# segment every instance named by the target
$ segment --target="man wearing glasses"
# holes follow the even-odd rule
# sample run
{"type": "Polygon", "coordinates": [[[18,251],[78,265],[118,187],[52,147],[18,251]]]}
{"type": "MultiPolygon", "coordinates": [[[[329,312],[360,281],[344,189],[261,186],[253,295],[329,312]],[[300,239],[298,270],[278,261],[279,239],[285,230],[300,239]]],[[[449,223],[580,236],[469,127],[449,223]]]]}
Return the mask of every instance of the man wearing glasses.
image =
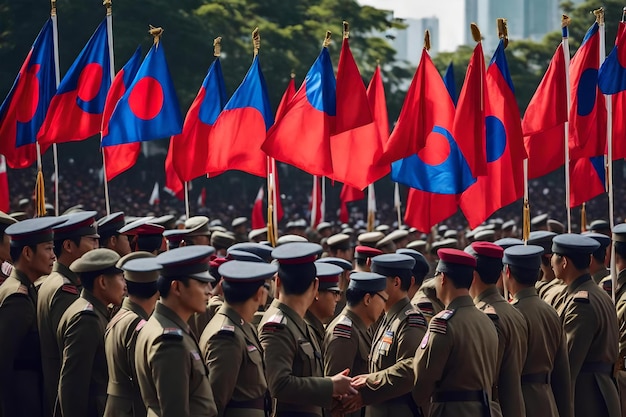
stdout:
{"type": "Polygon", "coordinates": [[[317,340],[318,346],[322,347],[324,339],[325,331],[324,325],[329,323],[333,318],[336,306],[341,294],[339,286],[339,276],[342,272],[341,268],[332,264],[315,262],[316,271],[319,282],[319,286],[318,291],[312,303],[309,307],[304,317],[305,321],[313,331],[312,334],[317,340]]]}

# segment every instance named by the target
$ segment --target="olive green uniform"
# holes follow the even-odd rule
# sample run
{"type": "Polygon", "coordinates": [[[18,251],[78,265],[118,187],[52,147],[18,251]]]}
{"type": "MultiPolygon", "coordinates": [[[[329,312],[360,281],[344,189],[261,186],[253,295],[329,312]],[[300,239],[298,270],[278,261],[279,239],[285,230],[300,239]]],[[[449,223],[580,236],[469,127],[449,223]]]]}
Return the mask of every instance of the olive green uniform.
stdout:
{"type": "Polygon", "coordinates": [[[596,284],[600,284],[601,280],[611,273],[610,272],[605,266],[602,266],[602,268],[596,272],[591,275],[593,280],[596,284]]]}
{"type": "Polygon", "coordinates": [[[330,378],[323,377],[323,368],[320,348],[308,325],[293,309],[275,299],[264,315],[259,326],[259,336],[264,355],[268,387],[275,406],[274,410],[276,417],[287,416],[323,416],[323,408],[330,408],[332,404],[333,383],[330,378]]]}
{"type": "Polygon", "coordinates": [[[41,365],[41,357],[36,312],[37,294],[33,285],[24,274],[14,269],[10,275],[0,287],[0,417],[29,417],[42,415],[43,395],[41,385],[43,381],[41,365]]]}
{"type": "Polygon", "coordinates": [[[58,390],[58,385],[61,366],[61,351],[57,341],[57,331],[61,318],[69,306],[78,299],[82,288],[78,276],[66,266],[56,261],[53,266],[52,273],[43,279],[38,291],[37,312],[37,319],[41,343],[41,351],[44,383],[45,407],[46,415],[51,415],[54,408],[58,390]]]}
{"type": "Polygon", "coordinates": [[[106,393],[108,378],[106,359],[104,348],[104,336],[109,319],[108,309],[89,291],[83,289],[79,298],[71,304],[61,318],[57,332],[57,338],[60,349],[62,362],[59,381],[57,406],[55,412],[55,416],[72,417],[98,417],[103,415],[106,401],[106,393]]]}
{"type": "Polygon", "coordinates": [[[486,310],[491,307],[499,317],[494,321],[498,334],[498,357],[502,360],[498,362],[497,373],[492,400],[500,402],[503,417],[525,417],[524,403],[521,386],[521,374],[526,359],[528,347],[528,328],[523,315],[508,303],[500,294],[495,286],[490,286],[474,299],[474,303],[479,310],[486,310]]]}
{"type": "Polygon", "coordinates": [[[584,274],[568,285],[567,294],[561,317],[567,340],[570,368],[571,383],[573,388],[574,410],[576,417],[591,416],[617,416],[620,412],[619,396],[612,378],[615,360],[618,356],[618,342],[619,334],[614,305],[604,291],[594,282],[589,274],[584,274]]]}
{"type": "Polygon", "coordinates": [[[219,308],[223,305],[224,301],[223,297],[221,295],[212,296],[208,301],[206,311],[202,313],[195,313],[190,319],[188,323],[194,335],[199,339],[204,330],[206,326],[211,320],[215,315],[219,308]]]}
{"type": "Polygon", "coordinates": [[[548,287],[544,289],[542,299],[554,308],[558,312],[562,310],[567,293],[567,286],[561,279],[556,279],[550,282],[554,283],[548,287]]]}
{"type": "Polygon", "coordinates": [[[202,358],[198,344],[186,323],[173,311],[160,302],[156,306],[154,313],[143,327],[137,338],[135,356],[138,381],[149,417],[211,417],[217,415],[206,366],[202,358]]]}
{"type": "Polygon", "coordinates": [[[309,310],[306,311],[304,319],[305,321],[312,331],[311,334],[316,340],[318,346],[320,347],[322,356],[324,352],[323,347],[324,346],[325,330],[324,324],[309,310]]]}
{"type": "Polygon", "coordinates": [[[445,309],[444,304],[438,298],[436,293],[435,280],[433,279],[429,279],[422,284],[414,296],[411,301],[413,305],[417,307],[424,315],[428,322],[429,322],[432,317],[445,309]]]}
{"type": "MultiPolygon", "coordinates": [[[[615,376],[619,392],[621,409],[621,416],[626,417],[626,292],[622,292],[620,297],[616,303],[617,315],[619,330],[619,354],[616,366],[616,371],[615,376]]],[[[626,275],[626,270],[622,270],[619,275],[621,277],[626,275]]]]}
{"type": "Polygon", "coordinates": [[[150,317],[142,307],[129,299],[125,298],[120,309],[107,326],[105,337],[105,350],[107,361],[109,379],[107,389],[108,396],[104,416],[109,417],[133,417],[146,416],[146,411],[137,382],[135,360],[135,345],[138,334],[150,317]]]}
{"type": "Polygon", "coordinates": [[[409,298],[405,297],[392,306],[384,316],[373,338],[370,353],[369,374],[365,386],[360,389],[363,401],[367,405],[365,415],[371,417],[401,415],[413,415],[419,410],[410,395],[413,384],[414,377],[412,361],[416,351],[426,331],[427,325],[424,315],[412,306],[409,298]]]}
{"type": "Polygon", "coordinates": [[[202,350],[203,358],[209,370],[209,376],[218,416],[235,417],[264,417],[266,408],[270,412],[267,391],[267,385],[263,360],[263,352],[255,330],[250,323],[246,323],[237,312],[226,304],[221,307],[202,333],[199,344],[202,350]]]}
{"type": "Polygon", "coordinates": [[[415,382],[412,393],[415,403],[422,404],[431,401],[429,416],[444,417],[484,417],[498,414],[499,410],[496,404],[490,404],[491,390],[496,376],[498,340],[496,329],[488,317],[476,309],[470,296],[461,296],[453,300],[445,310],[434,316],[429,325],[428,330],[417,350],[413,362],[415,382]],[[493,406],[493,415],[489,412],[493,406]]]}
{"type": "Polygon", "coordinates": [[[527,416],[564,417],[572,417],[573,413],[570,382],[569,363],[567,352],[567,343],[558,314],[546,303],[538,297],[535,287],[530,287],[521,290],[515,294],[511,304],[523,315],[526,320],[528,328],[528,354],[522,372],[522,389],[527,416]]]}

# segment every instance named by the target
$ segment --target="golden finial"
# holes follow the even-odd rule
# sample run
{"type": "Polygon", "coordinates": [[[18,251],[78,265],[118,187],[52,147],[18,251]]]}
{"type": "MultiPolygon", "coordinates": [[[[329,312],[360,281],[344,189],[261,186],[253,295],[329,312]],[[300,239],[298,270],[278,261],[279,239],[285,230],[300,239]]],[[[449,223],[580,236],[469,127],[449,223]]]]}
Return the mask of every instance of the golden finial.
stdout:
{"type": "Polygon", "coordinates": [[[56,6],[56,0],[51,0],[51,11],[50,13],[52,17],[55,17],[57,15],[56,6]]]}
{"type": "Polygon", "coordinates": [[[222,37],[218,37],[213,40],[214,51],[214,55],[215,57],[219,57],[221,53],[221,43],[222,37]]]}
{"type": "Polygon", "coordinates": [[[605,15],[604,8],[602,7],[599,8],[593,11],[593,15],[594,14],[596,18],[596,22],[600,25],[603,25],[605,21],[604,18],[604,13],[605,15]]]}
{"type": "Polygon", "coordinates": [[[293,79],[295,79],[296,74],[295,73],[295,69],[292,69],[290,74],[290,78],[293,79]]]}
{"type": "Polygon", "coordinates": [[[431,45],[430,34],[429,30],[426,30],[424,36],[424,47],[428,52],[431,48],[431,45]]]}
{"type": "Polygon", "coordinates": [[[470,27],[472,36],[475,42],[481,42],[482,40],[481,32],[480,31],[476,23],[471,23],[470,27]]]}
{"type": "Polygon", "coordinates": [[[325,48],[329,47],[331,40],[331,33],[330,31],[326,31],[326,35],[324,40],[323,43],[323,47],[325,48]]]}
{"type": "Polygon", "coordinates": [[[498,18],[497,21],[497,25],[498,35],[499,39],[502,39],[504,44],[505,49],[508,45],[508,33],[507,20],[504,18],[498,18]]]}
{"type": "Polygon", "coordinates": [[[343,37],[344,39],[348,39],[349,37],[349,24],[347,21],[343,21],[343,37]]]}
{"type": "Polygon", "coordinates": [[[260,49],[261,40],[260,37],[259,28],[257,27],[253,30],[252,35],[252,37],[254,49],[254,54],[255,58],[258,54],[260,49]]]}
{"type": "Polygon", "coordinates": [[[567,27],[570,25],[571,21],[571,20],[568,15],[563,14],[562,17],[561,23],[562,27],[567,27]]]}
{"type": "Polygon", "coordinates": [[[160,27],[155,27],[151,25],[149,25],[149,34],[153,36],[155,45],[159,45],[158,44],[162,35],[164,31],[164,29],[160,27]]]}
{"type": "Polygon", "coordinates": [[[106,14],[107,16],[111,16],[112,14],[112,0],[104,0],[103,3],[106,9],[106,14]]]}

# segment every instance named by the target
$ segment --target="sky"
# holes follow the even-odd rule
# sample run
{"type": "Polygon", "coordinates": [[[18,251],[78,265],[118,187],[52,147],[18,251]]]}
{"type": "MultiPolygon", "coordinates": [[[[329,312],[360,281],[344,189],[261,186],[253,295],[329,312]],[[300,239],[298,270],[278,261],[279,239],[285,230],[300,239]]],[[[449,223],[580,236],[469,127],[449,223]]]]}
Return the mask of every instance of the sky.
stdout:
{"type": "MultiPolygon", "coordinates": [[[[464,28],[464,0],[358,0],[360,4],[373,6],[380,9],[390,10],[394,10],[394,16],[398,18],[413,18],[430,17],[435,16],[439,18],[439,25],[440,37],[439,41],[440,51],[454,51],[458,45],[463,44],[464,32],[470,28],[464,28]]],[[[418,43],[423,41],[419,38],[418,43]]]]}

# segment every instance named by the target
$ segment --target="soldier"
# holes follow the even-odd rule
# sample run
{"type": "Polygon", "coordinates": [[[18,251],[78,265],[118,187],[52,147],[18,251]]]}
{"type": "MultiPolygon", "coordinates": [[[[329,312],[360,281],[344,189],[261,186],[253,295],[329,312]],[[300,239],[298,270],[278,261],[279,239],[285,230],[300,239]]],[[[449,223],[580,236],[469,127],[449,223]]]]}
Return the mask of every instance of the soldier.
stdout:
{"type": "Polygon", "coordinates": [[[170,230],[166,230],[163,232],[163,236],[167,244],[167,250],[171,250],[185,245],[186,244],[185,240],[188,232],[186,229],[174,229],[170,230]]]}
{"type": "MultiPolygon", "coordinates": [[[[582,234],[582,235],[596,240],[601,246],[592,254],[589,268],[592,278],[596,284],[600,284],[603,278],[604,278],[611,274],[605,265],[606,260],[607,250],[611,243],[611,238],[603,234],[592,232],[587,232],[582,234]]],[[[616,295],[616,301],[618,298],[616,295]]]]}
{"type": "Polygon", "coordinates": [[[5,229],[12,224],[17,223],[17,221],[0,210],[0,286],[9,277],[12,270],[10,251],[10,240],[9,236],[5,234],[5,229]]]}
{"type": "Polygon", "coordinates": [[[360,272],[371,272],[371,259],[376,256],[383,254],[381,250],[367,246],[357,246],[355,249],[355,259],[356,263],[355,267],[355,271],[360,272]]]}
{"type": "Polygon", "coordinates": [[[211,236],[211,245],[216,249],[216,255],[222,257],[227,255],[227,249],[231,246],[235,244],[235,239],[226,232],[214,231],[211,236]]]}
{"type": "Polygon", "coordinates": [[[415,404],[410,395],[414,376],[412,366],[412,360],[427,327],[426,319],[421,312],[412,306],[408,294],[415,260],[408,255],[394,254],[383,254],[372,259],[372,272],[386,276],[386,292],[388,296],[384,306],[385,314],[375,333],[370,353],[369,374],[356,376],[353,380],[353,385],[359,389],[359,397],[366,406],[366,416],[419,415],[420,411],[418,407],[426,404],[415,404]]]}
{"type": "Polygon", "coordinates": [[[464,250],[476,258],[477,264],[470,289],[470,293],[478,309],[487,313],[493,308],[498,318],[493,322],[498,330],[498,364],[492,400],[500,402],[503,417],[525,417],[524,404],[520,377],[527,354],[528,344],[528,327],[522,314],[509,304],[500,294],[496,285],[501,276],[503,265],[502,261],[503,251],[501,247],[489,242],[474,242],[464,250]]]}
{"type": "Polygon", "coordinates": [[[567,284],[567,295],[563,306],[559,312],[567,339],[571,378],[573,390],[575,416],[615,416],[619,414],[620,407],[617,389],[612,379],[615,359],[618,355],[618,328],[615,308],[610,299],[592,280],[588,270],[591,254],[600,247],[598,242],[588,237],[572,234],[557,235],[553,240],[551,264],[556,276],[567,284]]]}
{"type": "Polygon", "coordinates": [[[439,249],[438,254],[439,260],[436,270],[435,278],[437,293],[446,305],[446,309],[433,317],[417,351],[413,360],[414,384],[412,395],[415,402],[421,404],[431,401],[429,416],[453,417],[460,416],[482,417],[491,415],[491,388],[495,382],[498,339],[496,329],[488,317],[476,309],[468,291],[471,284],[476,261],[473,257],[459,250],[453,249],[439,249]]]}
{"type": "Polygon", "coordinates": [[[61,318],[69,306],[78,299],[82,286],[81,282],[76,273],[69,268],[72,263],[88,252],[98,247],[98,240],[99,236],[95,219],[97,213],[93,210],[60,217],[67,220],[55,227],[55,252],[57,259],[52,269],[52,273],[43,280],[38,292],[37,312],[39,333],[41,340],[41,351],[43,368],[45,403],[45,415],[52,415],[55,405],[58,390],[59,374],[61,367],[61,351],[57,337],[57,331],[61,318]]]}
{"type": "Polygon", "coordinates": [[[520,245],[504,250],[505,278],[507,286],[514,298],[511,303],[524,317],[528,326],[528,351],[521,378],[522,389],[527,416],[566,417],[573,416],[567,343],[558,314],[538,296],[535,286],[544,251],[542,247],[530,245],[526,246],[520,245]]]}
{"type": "Polygon", "coordinates": [[[531,227],[533,231],[547,231],[548,227],[547,223],[549,217],[547,213],[543,213],[545,214],[538,215],[532,218],[531,221],[531,227]]]}
{"type": "Polygon", "coordinates": [[[257,243],[267,240],[267,227],[262,227],[264,228],[255,229],[251,230],[248,234],[248,238],[250,242],[257,243]]]}
{"type": "Polygon", "coordinates": [[[375,248],[378,241],[379,241],[385,237],[385,233],[378,231],[371,232],[367,232],[359,234],[357,238],[358,245],[362,246],[366,246],[371,248],[375,248]]]}
{"type": "Polygon", "coordinates": [[[209,219],[204,216],[193,216],[185,221],[185,229],[188,229],[189,231],[185,240],[187,245],[210,245],[210,238],[211,232],[209,228],[209,219]]]}
{"type": "Polygon", "coordinates": [[[131,252],[128,236],[120,234],[120,229],[124,228],[125,222],[124,212],[116,212],[102,218],[97,221],[98,233],[100,236],[99,243],[99,247],[103,248],[107,248],[115,251],[122,257],[131,252]]]}
{"type": "MultiPolygon", "coordinates": [[[[626,224],[622,223],[613,227],[613,243],[615,251],[615,266],[618,273],[615,294],[618,323],[620,332],[619,337],[619,356],[617,362],[617,366],[616,379],[619,391],[622,412],[621,416],[626,416],[626,294],[626,255],[626,224]]],[[[610,275],[602,281],[607,281],[612,284],[610,275]]]]}
{"type": "Polygon", "coordinates": [[[124,276],[127,287],[128,297],[123,300],[121,308],[108,324],[105,335],[105,351],[109,375],[107,391],[108,396],[104,416],[109,417],[146,417],[146,411],[137,382],[135,360],[134,356],[136,339],[138,334],[152,313],[159,295],[156,284],[161,266],[155,262],[155,256],[147,252],[140,252],[132,253],[120,259],[115,267],[124,269],[124,276]]]}
{"type": "Polygon", "coordinates": [[[325,324],[327,324],[333,319],[337,303],[340,297],[339,276],[342,272],[341,268],[332,264],[315,262],[316,271],[316,275],[319,282],[318,291],[312,303],[307,310],[304,319],[312,331],[311,336],[315,337],[318,345],[321,348],[323,344],[325,332],[325,324]]]}
{"type": "Polygon", "coordinates": [[[231,261],[220,266],[219,272],[222,276],[225,302],[202,333],[200,344],[204,360],[209,370],[209,376],[218,416],[237,417],[264,417],[271,411],[267,393],[267,385],[263,360],[263,352],[255,329],[250,323],[259,306],[265,305],[268,294],[270,280],[277,271],[277,267],[269,264],[241,261],[231,261]]]}
{"type": "Polygon", "coordinates": [[[122,271],[115,266],[120,257],[116,252],[105,248],[100,248],[89,252],[71,264],[70,269],[79,276],[83,287],[79,298],[70,305],[61,318],[57,332],[57,340],[62,358],[55,415],[66,417],[98,417],[103,415],[105,407],[108,379],[107,366],[104,345],[104,336],[109,319],[108,304],[120,306],[127,290],[122,271]]]}
{"type": "Polygon", "coordinates": [[[0,415],[4,417],[22,417],[41,416],[43,403],[41,357],[36,313],[37,295],[34,283],[39,277],[50,273],[55,259],[52,227],[64,220],[54,217],[47,217],[27,220],[6,227],[5,233],[10,239],[10,253],[14,268],[9,277],[0,288],[0,375],[0,415]]]}
{"type": "Polygon", "coordinates": [[[127,236],[130,242],[131,251],[145,251],[157,255],[160,251],[163,244],[163,237],[164,227],[160,225],[150,223],[150,218],[143,219],[139,219],[124,226],[120,231],[120,233],[127,236]]]}
{"type": "Polygon", "coordinates": [[[351,245],[350,240],[351,239],[349,235],[343,233],[339,233],[331,236],[327,238],[328,252],[329,256],[343,259],[349,262],[352,262],[354,257],[354,251],[351,245]]]}
{"type": "Polygon", "coordinates": [[[280,297],[274,301],[261,320],[259,337],[264,354],[268,387],[275,405],[274,412],[276,417],[295,416],[322,416],[323,408],[331,409],[334,398],[357,394],[350,384],[350,379],[347,375],[348,369],[331,377],[323,377],[323,367],[320,348],[304,320],[304,315],[317,293],[318,283],[314,261],[322,251],[322,246],[307,242],[297,242],[279,246],[272,252],[272,256],[279,261],[277,285],[280,297]]]}
{"type": "Polygon", "coordinates": [[[530,245],[536,245],[544,248],[544,253],[541,259],[541,265],[540,278],[535,285],[537,289],[539,297],[554,307],[554,301],[558,294],[562,293],[565,287],[564,283],[557,279],[551,267],[550,262],[552,254],[552,239],[557,235],[553,232],[543,231],[531,232],[527,243],[530,245]]]}
{"type": "Polygon", "coordinates": [[[599,219],[591,222],[588,228],[589,231],[591,232],[603,234],[609,237],[611,236],[611,229],[609,223],[605,220],[599,219]]]}
{"type": "Polygon", "coordinates": [[[332,227],[331,223],[327,222],[321,222],[317,225],[316,230],[318,234],[319,234],[320,238],[330,238],[332,233],[332,227]]]}
{"type": "Polygon", "coordinates": [[[186,323],[193,313],[205,311],[210,288],[209,283],[213,280],[208,271],[209,256],[212,252],[211,248],[204,246],[191,246],[171,250],[160,254],[156,259],[163,269],[156,285],[162,299],[157,304],[154,312],[137,337],[135,356],[138,383],[149,416],[162,417],[216,416],[216,409],[208,377],[208,371],[202,358],[198,344],[186,323]]]}
{"type": "Polygon", "coordinates": [[[507,238],[502,238],[494,242],[495,244],[499,246],[504,250],[508,249],[510,247],[518,245],[523,245],[524,241],[518,238],[506,237],[507,238]]]}
{"type": "Polygon", "coordinates": [[[231,223],[236,243],[248,242],[247,231],[247,227],[248,219],[245,217],[238,217],[233,219],[231,223]]]}
{"type": "Polygon", "coordinates": [[[332,257],[324,257],[315,262],[324,263],[329,263],[337,266],[343,269],[343,272],[340,274],[338,286],[340,290],[340,297],[337,303],[333,317],[335,317],[342,311],[346,304],[346,291],[348,287],[350,279],[350,275],[353,271],[353,267],[352,263],[344,259],[332,257]]]}
{"type": "Polygon", "coordinates": [[[412,274],[411,285],[408,291],[408,296],[411,300],[411,303],[423,313],[428,323],[435,314],[444,309],[434,292],[424,291],[420,291],[425,278],[429,271],[429,265],[423,254],[411,249],[398,249],[395,253],[411,256],[415,261],[415,265],[412,270],[412,274]],[[434,300],[430,298],[434,296],[434,300]]]}
{"type": "MultiPolygon", "coordinates": [[[[351,275],[350,283],[346,292],[347,305],[338,317],[337,317],[327,326],[325,336],[323,348],[324,354],[324,372],[326,376],[334,375],[346,369],[350,369],[350,376],[366,374],[368,370],[368,359],[371,348],[372,340],[371,335],[367,330],[382,314],[387,297],[386,290],[386,277],[378,274],[365,272],[356,272],[351,275]]],[[[361,417],[361,411],[352,413],[347,417],[361,417]]]]}

